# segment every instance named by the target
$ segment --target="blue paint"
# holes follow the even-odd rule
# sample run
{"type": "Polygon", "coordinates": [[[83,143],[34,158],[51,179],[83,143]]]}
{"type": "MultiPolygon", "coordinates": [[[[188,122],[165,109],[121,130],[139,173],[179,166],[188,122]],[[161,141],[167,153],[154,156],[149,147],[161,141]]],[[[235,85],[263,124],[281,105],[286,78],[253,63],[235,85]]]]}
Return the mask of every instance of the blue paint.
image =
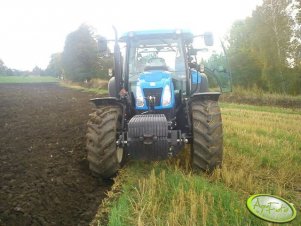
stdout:
{"type": "Polygon", "coordinates": [[[201,75],[198,71],[194,70],[191,70],[192,84],[200,84],[201,82],[201,75]]]}
{"type": "MultiPolygon", "coordinates": [[[[160,106],[155,106],[155,110],[169,109],[174,107],[175,103],[174,91],[174,87],[172,81],[171,75],[172,75],[170,72],[157,70],[152,70],[154,71],[149,71],[141,73],[139,76],[137,83],[137,88],[139,85],[142,90],[145,99],[145,96],[143,90],[143,89],[162,88],[162,93],[160,102],[161,102],[160,106]],[[164,87],[167,85],[171,86],[170,87],[171,93],[171,100],[170,104],[166,106],[162,106],[162,102],[164,87]]],[[[148,108],[146,104],[146,100],[144,100],[144,106],[142,107],[135,106],[137,110],[148,110],[148,108]]]]}

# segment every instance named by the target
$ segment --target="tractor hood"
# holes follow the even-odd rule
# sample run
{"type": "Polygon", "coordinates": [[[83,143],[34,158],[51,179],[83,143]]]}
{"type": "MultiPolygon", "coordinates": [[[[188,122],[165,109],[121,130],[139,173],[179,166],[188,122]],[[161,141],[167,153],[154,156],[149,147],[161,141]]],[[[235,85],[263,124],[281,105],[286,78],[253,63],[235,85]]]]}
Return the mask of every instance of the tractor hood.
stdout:
{"type": "MultiPolygon", "coordinates": [[[[136,104],[136,109],[139,110],[148,110],[147,103],[145,100],[148,96],[155,96],[156,100],[155,109],[168,109],[173,108],[174,104],[174,89],[172,81],[171,73],[167,71],[155,70],[151,70],[153,71],[147,71],[140,74],[138,80],[137,85],[137,89],[140,89],[144,100],[140,100],[144,102],[143,106],[137,106],[136,104]],[[171,96],[170,97],[170,101],[168,101],[168,104],[164,104],[164,97],[167,95],[171,96]],[[163,93],[166,88],[169,90],[169,93],[163,93]]],[[[137,93],[135,96],[136,96],[137,99],[137,93]]]]}
{"type": "Polygon", "coordinates": [[[141,73],[139,77],[139,81],[144,82],[163,82],[171,78],[171,73],[169,72],[156,70],[154,71],[149,71],[141,73]]]}

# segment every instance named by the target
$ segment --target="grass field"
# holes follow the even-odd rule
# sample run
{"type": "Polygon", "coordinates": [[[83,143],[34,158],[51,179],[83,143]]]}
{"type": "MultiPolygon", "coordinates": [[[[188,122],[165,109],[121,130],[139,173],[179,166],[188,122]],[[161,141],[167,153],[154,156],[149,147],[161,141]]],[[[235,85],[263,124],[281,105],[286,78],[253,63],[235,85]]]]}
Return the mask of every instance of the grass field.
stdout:
{"type": "Polygon", "coordinates": [[[58,79],[55,78],[50,76],[0,76],[0,83],[45,83],[54,82],[58,82],[58,79]]]}
{"type": "Polygon", "coordinates": [[[233,91],[229,93],[225,93],[221,96],[220,101],[227,102],[256,105],[260,106],[263,105],[276,106],[280,107],[301,108],[301,95],[291,96],[293,95],[274,93],[268,93],[255,87],[251,89],[247,89],[242,87],[233,87],[233,91]]]}
{"type": "Polygon", "coordinates": [[[149,163],[139,162],[131,162],[121,172],[117,178],[113,190],[108,193],[108,198],[102,205],[92,225],[141,225],[188,225],[277,225],[271,223],[267,223],[253,216],[246,208],[246,200],[250,195],[260,193],[274,194],[285,198],[294,204],[297,210],[297,217],[292,223],[284,225],[301,225],[301,219],[300,215],[301,201],[301,110],[272,107],[264,107],[223,103],[221,104],[224,130],[224,160],[222,169],[216,170],[211,176],[199,172],[191,173],[188,167],[181,166],[173,161],[149,163]]]}

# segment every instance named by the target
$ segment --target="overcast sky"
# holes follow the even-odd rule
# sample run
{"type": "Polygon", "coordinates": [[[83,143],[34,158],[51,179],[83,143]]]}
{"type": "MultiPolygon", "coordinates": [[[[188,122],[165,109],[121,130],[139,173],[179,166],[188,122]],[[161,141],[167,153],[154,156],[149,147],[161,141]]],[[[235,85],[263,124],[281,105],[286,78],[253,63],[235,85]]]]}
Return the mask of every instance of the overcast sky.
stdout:
{"type": "Polygon", "coordinates": [[[51,54],[63,51],[65,39],[68,34],[76,29],[83,23],[87,23],[95,28],[97,33],[109,37],[113,35],[111,26],[115,25],[120,33],[130,30],[158,28],[156,29],[169,28],[186,28],[190,29],[195,33],[199,33],[203,31],[212,31],[218,33],[219,36],[223,36],[229,29],[234,21],[240,19],[250,16],[256,5],[261,4],[262,0],[146,0],[85,0],[81,1],[45,0],[2,0],[0,4],[0,57],[8,67],[23,70],[31,70],[36,65],[44,69],[47,67],[51,54]]]}

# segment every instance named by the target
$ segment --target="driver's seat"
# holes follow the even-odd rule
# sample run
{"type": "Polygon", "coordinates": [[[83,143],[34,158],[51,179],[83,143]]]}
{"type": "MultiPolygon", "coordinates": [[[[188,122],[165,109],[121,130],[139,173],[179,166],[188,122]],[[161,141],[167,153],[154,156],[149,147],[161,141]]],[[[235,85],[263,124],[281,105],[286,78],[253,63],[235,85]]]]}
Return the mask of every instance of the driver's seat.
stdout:
{"type": "Polygon", "coordinates": [[[168,71],[168,67],[167,66],[164,58],[152,58],[148,60],[144,69],[144,71],[157,70],[161,70],[168,71]]]}

